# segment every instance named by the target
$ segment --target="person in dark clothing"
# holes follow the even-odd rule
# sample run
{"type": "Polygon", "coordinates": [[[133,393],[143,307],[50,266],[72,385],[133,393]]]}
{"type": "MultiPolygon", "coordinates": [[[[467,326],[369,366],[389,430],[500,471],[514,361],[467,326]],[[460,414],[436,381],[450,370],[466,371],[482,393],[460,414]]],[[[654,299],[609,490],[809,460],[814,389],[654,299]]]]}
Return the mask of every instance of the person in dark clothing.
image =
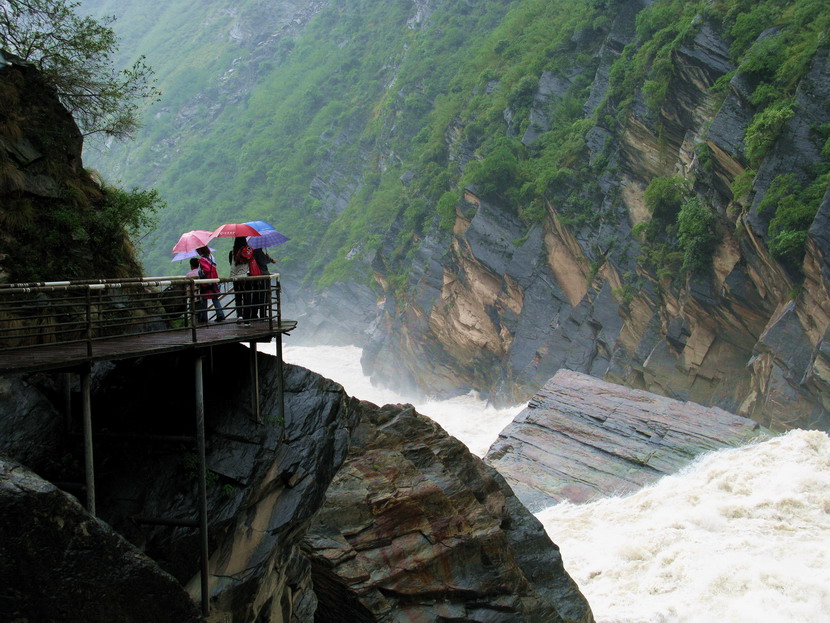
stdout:
{"type": "MultiPolygon", "coordinates": [[[[270,281],[263,280],[254,286],[256,290],[253,297],[253,302],[255,306],[254,318],[258,314],[260,318],[265,319],[268,317],[268,307],[267,303],[268,299],[266,289],[270,287],[270,281]]],[[[276,263],[277,260],[271,258],[265,250],[260,248],[255,248],[253,254],[253,260],[257,263],[258,267],[263,275],[271,274],[267,265],[276,263]]]]}

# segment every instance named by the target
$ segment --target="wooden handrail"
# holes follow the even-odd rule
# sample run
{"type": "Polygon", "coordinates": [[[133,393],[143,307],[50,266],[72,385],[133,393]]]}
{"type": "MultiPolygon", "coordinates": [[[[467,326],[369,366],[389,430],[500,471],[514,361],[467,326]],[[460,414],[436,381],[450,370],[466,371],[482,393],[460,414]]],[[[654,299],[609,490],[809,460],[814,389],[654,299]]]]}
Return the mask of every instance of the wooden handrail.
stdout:
{"type": "MultiPolygon", "coordinates": [[[[246,307],[261,309],[271,331],[281,318],[279,274],[248,277],[205,279],[195,279],[183,276],[11,284],[0,284],[0,352],[34,348],[55,344],[85,343],[88,357],[94,357],[94,343],[120,335],[158,334],[190,328],[194,344],[199,341],[198,317],[204,315],[215,320],[215,312],[209,308],[209,299],[199,291],[199,286],[220,285],[219,297],[227,298],[233,284],[248,283],[245,293],[264,295],[258,301],[248,303],[246,307]],[[173,293],[164,291],[170,286],[174,288],[173,293]]],[[[244,309],[229,305],[227,311],[241,316],[244,309]]]]}

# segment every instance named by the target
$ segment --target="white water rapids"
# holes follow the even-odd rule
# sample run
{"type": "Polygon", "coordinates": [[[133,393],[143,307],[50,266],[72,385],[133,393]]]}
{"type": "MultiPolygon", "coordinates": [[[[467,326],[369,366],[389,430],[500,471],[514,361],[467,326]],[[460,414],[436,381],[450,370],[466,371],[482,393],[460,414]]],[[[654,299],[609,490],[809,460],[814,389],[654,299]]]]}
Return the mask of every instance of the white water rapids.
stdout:
{"type": "MultiPolygon", "coordinates": [[[[625,498],[607,498],[584,505],[560,504],[537,514],[553,541],[559,545],[567,569],[591,604],[597,623],[830,623],[830,437],[821,431],[794,431],[766,442],[707,455],[683,471],[625,498]]],[[[429,416],[480,456],[523,406],[498,411],[469,395],[459,399],[415,404],[418,411],[429,416]]],[[[348,394],[379,404],[408,402],[392,391],[373,387],[360,368],[360,350],[352,347],[285,347],[285,360],[315,371],[342,384],[348,394]]]]}

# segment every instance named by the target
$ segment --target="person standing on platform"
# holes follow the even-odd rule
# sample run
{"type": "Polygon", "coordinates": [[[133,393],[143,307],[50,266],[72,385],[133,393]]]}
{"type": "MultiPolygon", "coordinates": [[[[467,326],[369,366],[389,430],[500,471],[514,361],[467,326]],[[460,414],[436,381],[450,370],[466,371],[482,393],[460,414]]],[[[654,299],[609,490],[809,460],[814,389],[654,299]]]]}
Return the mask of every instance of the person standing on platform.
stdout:
{"type": "Polygon", "coordinates": [[[250,320],[258,315],[254,305],[252,288],[256,285],[247,280],[238,279],[253,274],[260,274],[258,265],[253,260],[253,249],[248,245],[245,236],[237,236],[234,241],[234,247],[229,253],[228,257],[231,268],[230,276],[234,281],[234,294],[236,307],[237,323],[242,323],[246,326],[250,326],[250,320]]]}
{"type": "MultiPolygon", "coordinates": [[[[199,323],[207,323],[206,302],[201,296],[194,297],[196,316],[196,321],[199,323]]],[[[186,273],[185,277],[196,279],[201,278],[200,273],[200,259],[193,257],[195,258],[190,258],[190,271],[186,273]]],[[[194,286],[190,283],[187,290],[187,297],[190,301],[190,292],[194,286]]]]}
{"type": "MultiPolygon", "coordinates": [[[[219,299],[220,289],[218,282],[217,284],[206,284],[200,286],[201,295],[204,302],[204,306],[207,307],[207,301],[211,300],[216,312],[215,322],[221,322],[225,320],[225,314],[219,299]]],[[[210,254],[210,249],[205,246],[197,249],[199,256],[199,266],[200,278],[207,279],[218,279],[218,273],[216,268],[216,264],[210,254]]]]}
{"type": "MultiPolygon", "coordinates": [[[[268,318],[267,299],[267,294],[266,289],[270,287],[270,281],[260,281],[257,285],[258,295],[257,299],[259,316],[262,320],[268,318]]],[[[261,275],[270,275],[268,265],[278,261],[271,258],[265,250],[260,248],[253,249],[253,258],[259,269],[261,275]]]]}

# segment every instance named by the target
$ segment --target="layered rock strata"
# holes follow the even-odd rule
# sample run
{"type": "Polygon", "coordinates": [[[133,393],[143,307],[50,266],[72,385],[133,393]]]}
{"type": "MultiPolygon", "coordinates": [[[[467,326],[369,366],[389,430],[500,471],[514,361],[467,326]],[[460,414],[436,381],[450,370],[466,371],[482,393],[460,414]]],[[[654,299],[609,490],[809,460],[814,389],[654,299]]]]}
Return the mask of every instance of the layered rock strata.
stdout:
{"type": "MultiPolygon", "coordinates": [[[[819,47],[795,94],[792,113],[769,155],[761,161],[748,197],[734,197],[730,186],[749,168],[743,138],[756,110],[750,99],[753,78],[736,67],[730,56],[730,41],[717,24],[699,16],[693,21],[694,35],[671,53],[672,71],[663,103],[647,106],[644,94],[636,91],[629,111],[615,122],[607,113],[585,134],[586,156],[592,164],[608,162],[585,182],[555,192],[542,223],[531,227],[496,196],[479,196],[472,187],[458,206],[452,234],[432,233],[419,241],[422,253],[412,254],[408,295],[403,305],[386,295],[364,353],[364,364],[381,381],[437,395],[476,389],[502,405],[525,401],[562,367],[678,399],[723,407],[779,431],[797,426],[830,429],[824,333],[828,330],[827,199],[820,207],[808,237],[801,289],[791,273],[766,248],[773,211],[762,203],[773,182],[785,175],[802,182],[821,164],[822,139],[814,129],[829,124],[830,52],[819,47]],[[717,242],[711,268],[704,274],[673,276],[667,266],[647,267],[640,261],[641,239],[631,229],[650,220],[644,192],[654,177],[684,178],[690,190],[717,214],[717,242]],[[575,220],[568,212],[568,190],[592,206],[595,217],[575,220]],[[722,96],[712,90],[716,82],[732,75],[722,96]]],[[[644,2],[625,2],[607,36],[596,44],[594,80],[584,108],[585,116],[613,111],[600,108],[610,90],[609,72],[624,48],[635,40],[634,20],[644,2]]],[[[548,80],[542,79],[534,103],[557,97],[548,80]]],[[[374,266],[382,287],[387,249],[380,249],[374,266]]],[[[545,115],[545,106],[533,106],[534,118],[545,115]]]]}
{"type": "Polygon", "coordinates": [[[739,446],[765,437],[768,432],[751,419],[734,415],[716,407],[709,408],[602,381],[584,374],[562,370],[535,395],[526,408],[500,434],[485,457],[485,461],[501,473],[524,504],[535,512],[562,501],[579,503],[605,496],[630,493],[684,467],[700,454],[721,448],[739,446]]]}
{"type": "Polygon", "coordinates": [[[328,489],[325,505],[314,521],[305,540],[303,549],[311,559],[319,603],[316,623],[349,621],[362,622],[518,621],[556,623],[594,621],[588,605],[564,569],[557,547],[550,541],[540,523],[519,502],[499,474],[481,462],[433,422],[415,412],[411,406],[389,405],[380,409],[367,409],[354,434],[347,460],[328,489]]]}

